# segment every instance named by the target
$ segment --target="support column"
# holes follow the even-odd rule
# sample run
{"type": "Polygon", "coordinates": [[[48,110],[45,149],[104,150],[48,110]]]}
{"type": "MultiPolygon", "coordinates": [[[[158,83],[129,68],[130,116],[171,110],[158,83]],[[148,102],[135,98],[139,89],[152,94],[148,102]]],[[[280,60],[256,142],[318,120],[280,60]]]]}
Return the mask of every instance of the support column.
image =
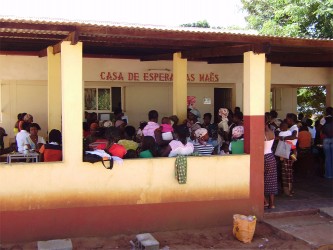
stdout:
{"type": "Polygon", "coordinates": [[[246,52],[244,55],[244,128],[244,136],[245,152],[250,154],[250,194],[249,205],[253,212],[258,218],[262,218],[264,209],[263,205],[264,193],[264,123],[265,101],[265,54],[255,54],[252,52],[246,52]]]}
{"type": "Polygon", "coordinates": [[[60,59],[61,59],[60,53],[53,54],[53,47],[51,46],[47,48],[48,73],[48,133],[52,129],[57,129],[61,131],[62,129],[61,121],[62,105],[61,82],[61,63],[60,59]]]}
{"type": "Polygon", "coordinates": [[[269,62],[266,63],[265,72],[265,112],[269,112],[271,109],[271,75],[271,63],[269,62]]]}
{"type": "Polygon", "coordinates": [[[72,167],[77,166],[78,162],[82,162],[82,121],[83,100],[82,64],[82,43],[80,42],[75,45],[71,45],[69,41],[61,42],[61,69],[62,91],[62,111],[63,133],[63,160],[73,164],[68,164],[72,167]]]}
{"type": "Polygon", "coordinates": [[[183,121],[187,116],[187,104],[186,106],[187,100],[187,59],[183,59],[181,58],[181,54],[180,52],[178,53],[174,53],[173,56],[173,115],[177,115],[180,121],[183,121]]]}

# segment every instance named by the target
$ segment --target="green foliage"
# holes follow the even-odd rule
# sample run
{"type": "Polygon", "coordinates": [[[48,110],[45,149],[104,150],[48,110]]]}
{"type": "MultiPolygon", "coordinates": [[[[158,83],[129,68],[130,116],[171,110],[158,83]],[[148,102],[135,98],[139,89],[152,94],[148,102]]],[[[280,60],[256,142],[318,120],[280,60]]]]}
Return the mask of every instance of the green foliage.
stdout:
{"type": "MultiPolygon", "coordinates": [[[[249,14],[246,18],[249,24],[249,28],[258,30],[260,34],[280,36],[300,37],[323,38],[333,38],[333,0],[241,0],[243,4],[243,9],[249,14]]],[[[309,87],[299,88],[297,97],[298,111],[307,115],[316,114],[323,114],[325,106],[325,99],[326,91],[325,87],[320,86],[318,87],[309,87]]]]}
{"type": "Polygon", "coordinates": [[[246,18],[250,28],[258,30],[261,34],[282,36],[301,37],[324,38],[333,38],[333,0],[241,0],[243,4],[243,9],[249,14],[246,18]]]}
{"type": "Polygon", "coordinates": [[[201,20],[203,21],[198,21],[195,23],[189,23],[180,25],[180,26],[185,27],[195,27],[206,28],[210,28],[210,26],[208,22],[206,21],[208,20],[201,20]]]}
{"type": "Polygon", "coordinates": [[[312,117],[310,116],[314,114],[316,115],[320,115],[324,114],[326,98],[326,88],[323,86],[312,86],[310,87],[306,87],[298,88],[297,93],[297,100],[298,106],[297,108],[298,112],[302,112],[305,116],[312,117]]]}
{"type": "Polygon", "coordinates": [[[110,110],[111,105],[110,98],[110,89],[98,89],[98,110],[110,110]]]}

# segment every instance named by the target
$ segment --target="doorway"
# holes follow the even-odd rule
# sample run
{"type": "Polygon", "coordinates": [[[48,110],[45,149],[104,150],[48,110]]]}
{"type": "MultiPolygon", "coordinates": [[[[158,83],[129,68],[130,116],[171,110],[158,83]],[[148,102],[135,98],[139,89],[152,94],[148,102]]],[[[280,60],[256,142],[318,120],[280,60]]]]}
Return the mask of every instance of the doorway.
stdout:
{"type": "Polygon", "coordinates": [[[232,109],[232,88],[214,88],[214,122],[217,123],[218,123],[218,110],[221,108],[225,108],[232,109]]]}

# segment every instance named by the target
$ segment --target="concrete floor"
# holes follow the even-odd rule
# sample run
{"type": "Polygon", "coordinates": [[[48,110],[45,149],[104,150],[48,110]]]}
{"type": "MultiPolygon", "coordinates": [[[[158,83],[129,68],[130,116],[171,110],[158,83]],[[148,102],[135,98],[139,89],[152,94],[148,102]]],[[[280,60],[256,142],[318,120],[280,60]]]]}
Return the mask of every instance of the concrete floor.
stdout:
{"type": "Polygon", "coordinates": [[[333,249],[333,179],[326,179],[316,174],[310,175],[297,175],[297,171],[294,177],[294,187],[295,193],[293,197],[288,197],[281,193],[276,196],[276,209],[265,209],[264,221],[273,227],[308,243],[316,249],[320,247],[323,249],[333,249]]]}

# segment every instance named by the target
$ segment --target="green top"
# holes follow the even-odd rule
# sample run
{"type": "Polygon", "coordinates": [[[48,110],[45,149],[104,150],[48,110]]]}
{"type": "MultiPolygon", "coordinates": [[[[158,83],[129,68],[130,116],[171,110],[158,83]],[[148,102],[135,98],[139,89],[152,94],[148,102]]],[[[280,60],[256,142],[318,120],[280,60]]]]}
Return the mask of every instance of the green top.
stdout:
{"type": "Polygon", "coordinates": [[[153,156],[150,150],[146,150],[139,153],[139,158],[153,158],[153,156]]]}
{"type": "Polygon", "coordinates": [[[231,150],[232,154],[243,154],[244,152],[244,140],[235,140],[237,141],[232,141],[231,144],[231,150]]]}

